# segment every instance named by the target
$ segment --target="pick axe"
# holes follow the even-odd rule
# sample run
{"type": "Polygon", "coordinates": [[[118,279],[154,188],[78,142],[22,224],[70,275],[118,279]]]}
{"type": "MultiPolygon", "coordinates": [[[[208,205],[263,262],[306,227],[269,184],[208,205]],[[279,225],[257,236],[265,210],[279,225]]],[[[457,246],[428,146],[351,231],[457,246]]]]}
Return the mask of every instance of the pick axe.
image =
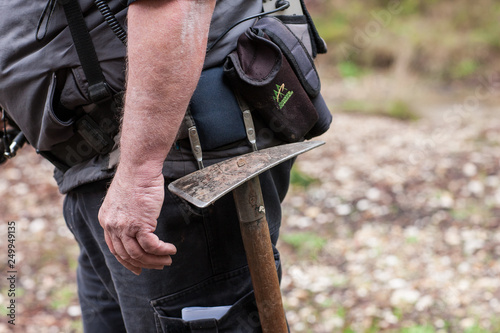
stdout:
{"type": "Polygon", "coordinates": [[[197,171],[175,181],[168,186],[170,191],[196,206],[201,208],[205,208],[226,194],[232,191],[238,215],[242,237],[250,272],[262,328],[264,333],[277,333],[288,332],[284,311],[268,225],[265,214],[265,209],[258,175],[267,170],[287,160],[324,144],[324,142],[312,141],[287,144],[249,153],[244,155],[235,157],[197,171]]]}

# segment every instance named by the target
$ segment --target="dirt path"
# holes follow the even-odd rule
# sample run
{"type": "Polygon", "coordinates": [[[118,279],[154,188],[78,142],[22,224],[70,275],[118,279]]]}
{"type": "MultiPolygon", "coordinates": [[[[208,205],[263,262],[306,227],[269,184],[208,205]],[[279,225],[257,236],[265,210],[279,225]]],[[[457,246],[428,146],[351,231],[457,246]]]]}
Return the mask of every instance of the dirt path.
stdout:
{"type": "Polygon", "coordinates": [[[283,283],[289,318],[294,332],[366,332],[371,328],[375,332],[419,325],[429,325],[429,332],[462,332],[482,327],[487,333],[500,331],[498,316],[500,312],[500,230],[500,108],[481,106],[473,108],[461,103],[430,108],[418,122],[405,122],[383,117],[336,114],[332,131],[323,137],[327,145],[301,157],[297,165],[300,170],[320,180],[319,184],[309,186],[305,192],[295,189],[285,200],[285,215],[281,246],[285,262],[285,276],[283,283]]]}

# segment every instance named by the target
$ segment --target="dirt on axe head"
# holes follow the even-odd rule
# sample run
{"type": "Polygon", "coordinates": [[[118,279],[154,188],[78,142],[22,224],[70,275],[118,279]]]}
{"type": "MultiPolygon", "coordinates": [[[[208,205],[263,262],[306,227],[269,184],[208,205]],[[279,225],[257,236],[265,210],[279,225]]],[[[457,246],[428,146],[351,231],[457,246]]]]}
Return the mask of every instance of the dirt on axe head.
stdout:
{"type": "Polygon", "coordinates": [[[253,285],[262,331],[266,333],[284,333],[288,332],[279,283],[265,210],[260,183],[257,175],[291,158],[324,144],[324,142],[316,142],[312,141],[288,144],[250,153],[227,160],[190,174],[173,182],[168,186],[169,190],[191,203],[201,208],[206,207],[224,195],[232,191],[235,202],[240,224],[241,233],[253,285]]]}

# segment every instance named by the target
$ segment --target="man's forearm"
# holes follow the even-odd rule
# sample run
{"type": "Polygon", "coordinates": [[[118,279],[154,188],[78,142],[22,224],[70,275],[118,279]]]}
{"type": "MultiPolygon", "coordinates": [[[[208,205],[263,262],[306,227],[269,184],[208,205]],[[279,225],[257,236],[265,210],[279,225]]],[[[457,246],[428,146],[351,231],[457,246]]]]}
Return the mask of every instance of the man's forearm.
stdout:
{"type": "Polygon", "coordinates": [[[161,172],[162,165],[174,140],[191,96],[196,86],[204,60],[209,24],[216,0],[141,0],[130,5],[128,15],[128,68],[126,98],[122,127],[120,169],[132,171],[136,177],[147,176],[161,172]]]}
{"type": "Polygon", "coordinates": [[[136,274],[140,274],[142,268],[160,269],[172,263],[171,256],[177,252],[175,246],[162,240],[154,233],[164,200],[164,180],[161,172],[164,161],[172,145],[192,94],[197,84],[204,60],[207,37],[215,0],[140,0],[129,6],[128,37],[128,72],[125,107],[122,125],[120,161],[116,173],[101,207],[98,218],[103,229],[105,239],[110,251],[122,265],[136,274]]]}

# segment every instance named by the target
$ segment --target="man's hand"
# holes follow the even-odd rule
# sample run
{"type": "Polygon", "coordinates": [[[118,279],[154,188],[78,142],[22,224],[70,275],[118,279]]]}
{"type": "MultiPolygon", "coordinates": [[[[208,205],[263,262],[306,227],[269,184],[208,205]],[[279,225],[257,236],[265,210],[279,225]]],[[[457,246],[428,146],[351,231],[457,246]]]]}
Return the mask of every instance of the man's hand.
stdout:
{"type": "Polygon", "coordinates": [[[162,175],[143,180],[132,179],[128,176],[117,173],[108,191],[107,195],[99,212],[99,221],[104,230],[106,243],[119,262],[137,275],[141,273],[141,268],[156,269],[162,269],[172,263],[171,255],[177,253],[174,245],[162,241],[153,233],[156,228],[157,221],[164,198],[164,180],[162,175]]]}

